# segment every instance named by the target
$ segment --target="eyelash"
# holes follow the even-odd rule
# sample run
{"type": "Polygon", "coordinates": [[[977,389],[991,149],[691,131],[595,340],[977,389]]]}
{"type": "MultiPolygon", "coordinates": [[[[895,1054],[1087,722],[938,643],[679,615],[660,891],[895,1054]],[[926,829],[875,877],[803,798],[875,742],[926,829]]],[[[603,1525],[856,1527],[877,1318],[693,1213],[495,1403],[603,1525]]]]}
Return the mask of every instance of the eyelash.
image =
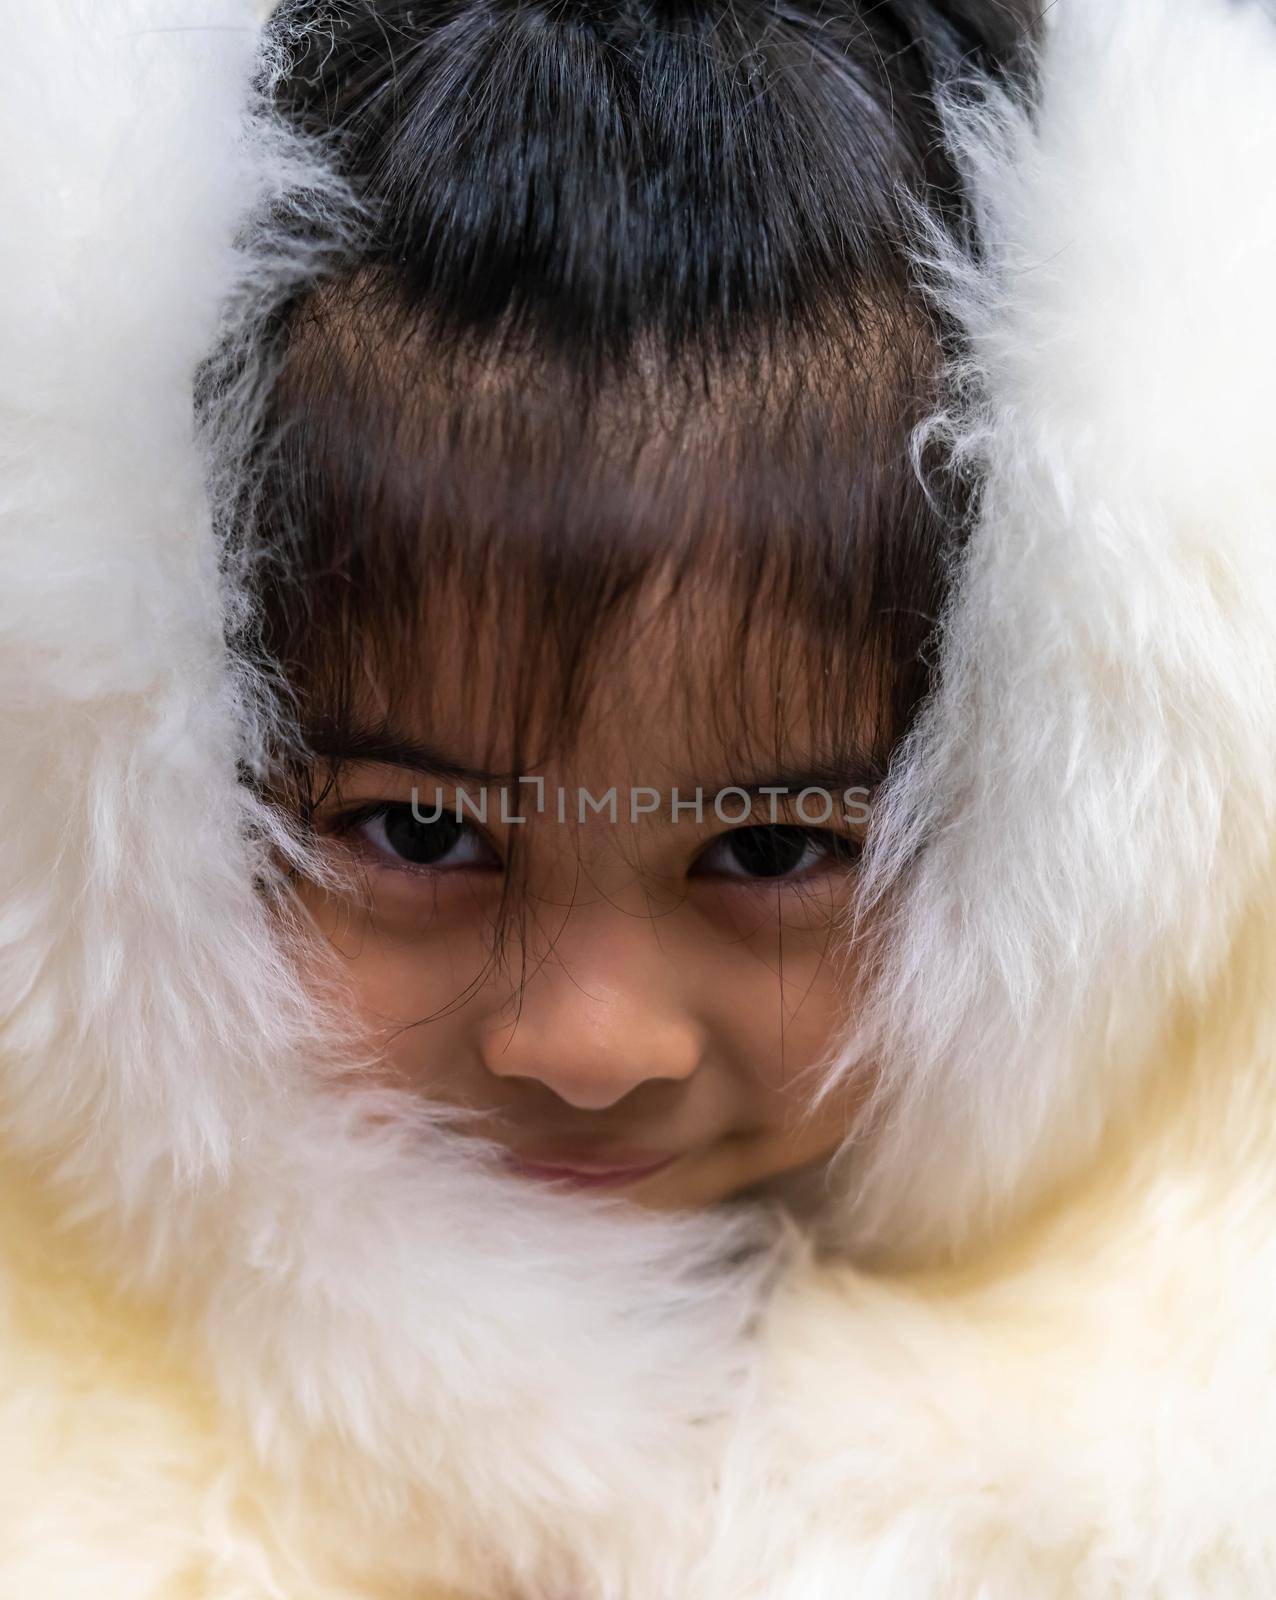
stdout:
{"type": "Polygon", "coordinates": [[[863,847],[857,841],[831,830],[787,824],[760,824],[731,830],[711,840],[693,864],[692,873],[697,876],[711,876],[738,886],[765,889],[805,884],[820,871],[839,868],[850,871],[857,863],[863,847]],[[803,870],[774,874],[714,870],[703,865],[716,852],[738,852],[750,834],[767,840],[765,848],[775,850],[781,836],[787,841],[799,845],[806,856],[815,846],[819,852],[814,860],[807,860],[803,870]]]}
{"type": "MultiPolygon", "coordinates": [[[[411,808],[404,803],[386,801],[368,804],[342,814],[331,823],[331,830],[339,837],[348,838],[369,824],[390,819],[402,813],[411,814],[411,808]]],[[[441,873],[461,870],[460,866],[448,866],[412,862],[379,846],[372,846],[382,864],[393,870],[418,875],[436,876],[441,873]]],[[[471,823],[457,824],[457,843],[463,839],[480,844],[492,859],[480,864],[485,867],[500,866],[499,857],[493,845],[471,823]]],[[[465,863],[467,867],[481,863],[465,863]]]]}
{"type": "MultiPolygon", "coordinates": [[[[708,842],[691,865],[690,876],[714,878],[740,887],[770,889],[802,886],[823,869],[838,868],[848,871],[856,866],[863,849],[858,841],[830,830],[780,823],[731,829],[708,842]],[[770,874],[715,870],[705,864],[714,853],[741,849],[745,836],[768,837],[774,850],[782,834],[786,843],[801,842],[804,851],[818,845],[822,853],[804,870],[770,874]]],[[[465,839],[480,846],[492,858],[485,862],[470,861],[451,865],[412,862],[395,853],[388,838],[385,846],[372,845],[381,863],[394,871],[431,876],[479,867],[499,867],[500,861],[494,846],[469,822],[458,823],[453,848],[465,839]]],[[[368,825],[411,811],[404,803],[386,801],[368,804],[339,815],[329,824],[332,834],[346,839],[368,825]]]]}

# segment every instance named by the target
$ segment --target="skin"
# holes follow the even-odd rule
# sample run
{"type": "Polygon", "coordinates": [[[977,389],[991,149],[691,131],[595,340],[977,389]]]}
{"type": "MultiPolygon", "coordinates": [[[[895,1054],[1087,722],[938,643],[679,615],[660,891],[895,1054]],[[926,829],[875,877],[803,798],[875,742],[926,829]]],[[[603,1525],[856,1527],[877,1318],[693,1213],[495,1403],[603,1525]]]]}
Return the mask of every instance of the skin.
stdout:
{"type": "MultiPolygon", "coordinates": [[[[605,684],[598,685],[567,749],[532,767],[546,781],[546,814],[536,817],[534,788],[506,789],[504,823],[499,782],[455,781],[440,766],[502,772],[501,734],[482,709],[499,703],[497,639],[467,639],[468,651],[446,649],[431,666],[431,711],[410,712],[405,692],[393,696],[395,730],[434,753],[410,752],[413,764],[371,758],[345,762],[312,817],[329,862],[346,870],[341,887],[301,884],[298,893],[336,956],[360,1024],[388,1081],[432,1100],[483,1113],[472,1136],[493,1140],[527,1182],[604,1189],[659,1210],[705,1207],[827,1162],[852,1127],[867,1085],[855,1077],[813,1105],[813,1078],[844,1030],[856,974],[844,931],[867,808],[826,781],[836,802],[829,822],[811,827],[801,862],[781,879],[752,876],[729,842],[737,828],[796,824],[788,799],[759,797],[746,817],[739,795],[723,800],[729,823],[715,816],[711,797],[725,784],[784,782],[799,790],[815,775],[812,730],[776,701],[772,678],[744,684],[768,759],[753,763],[721,737],[720,689],[710,671],[689,685],[686,665],[711,659],[712,606],[704,605],[691,635],[647,619],[630,644],[608,653],[605,684]],[[376,807],[410,805],[415,788],[420,813],[454,815],[459,786],[476,801],[487,788],[488,822],[470,826],[433,866],[404,859],[404,811],[377,816],[376,807]],[[496,935],[511,847],[518,855],[516,906],[498,953],[496,935]],[[597,796],[617,787],[617,815],[574,815],[580,786],[597,796]],[[684,797],[703,786],[704,817],[670,815],[672,786],[684,797]],[[660,789],[659,810],[633,819],[627,801],[633,787],[660,789]],[[558,787],[567,791],[565,823],[554,817],[558,787]]],[[[371,721],[389,722],[390,697],[373,695],[371,721]]]]}

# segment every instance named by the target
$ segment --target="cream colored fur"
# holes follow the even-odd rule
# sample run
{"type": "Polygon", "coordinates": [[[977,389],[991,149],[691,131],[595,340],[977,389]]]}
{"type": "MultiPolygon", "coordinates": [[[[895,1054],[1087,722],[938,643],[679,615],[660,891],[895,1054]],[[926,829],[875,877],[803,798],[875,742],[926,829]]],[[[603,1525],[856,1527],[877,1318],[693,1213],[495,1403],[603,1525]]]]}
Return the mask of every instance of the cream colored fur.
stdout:
{"type": "Polygon", "coordinates": [[[221,642],[234,582],[216,569],[208,439],[192,423],[197,363],[315,264],[242,229],[273,198],[338,215],[341,199],[313,162],[250,111],[259,33],[250,0],[11,0],[0,84],[0,741],[0,1600],[345,1600],[840,1600],[844,1597],[1261,1596],[1276,1592],[1276,1304],[1276,936],[1271,925],[1276,742],[1272,260],[1276,258],[1276,22],[1256,4],[1199,0],[1057,0],[1033,114],[994,100],[953,110],[953,137],[973,174],[988,255],[977,268],[932,239],[934,284],[965,326],[968,352],[938,429],[986,488],[945,627],[942,687],[895,779],[869,878],[891,920],[881,983],[837,1067],[871,1056],[885,1068],[878,1119],[841,1162],[818,1244],[723,1217],[664,1222],[512,1188],[437,1117],[389,1098],[329,1091],[352,1047],[295,973],[296,952],[254,888],[278,831],[235,777],[258,740],[255,687],[221,642]]]}
{"type": "Polygon", "coordinates": [[[952,117],[952,138],[972,174],[990,260],[978,271],[935,240],[937,288],[967,329],[968,357],[954,374],[954,414],[936,421],[959,464],[984,475],[983,515],[946,622],[943,683],[892,786],[870,876],[896,915],[885,980],[856,1042],[890,1061],[881,1096],[886,1123],[852,1173],[857,1232],[890,1251],[932,1240],[957,1246],[1089,1160],[1115,1115],[1135,1114],[1171,1003],[1209,991],[1270,863],[1276,802],[1276,706],[1270,370],[1276,347],[1262,264],[1276,246],[1269,154],[1276,136],[1276,20],[1253,0],[1067,0],[1054,8],[1036,118],[995,101],[952,117]]]}

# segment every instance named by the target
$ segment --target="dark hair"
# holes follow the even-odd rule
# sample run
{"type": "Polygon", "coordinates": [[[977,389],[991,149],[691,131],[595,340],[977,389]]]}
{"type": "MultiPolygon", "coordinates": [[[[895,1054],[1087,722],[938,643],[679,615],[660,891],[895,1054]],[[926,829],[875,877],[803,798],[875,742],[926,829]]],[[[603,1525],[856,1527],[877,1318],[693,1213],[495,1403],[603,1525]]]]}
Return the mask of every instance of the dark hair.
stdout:
{"type": "Polygon", "coordinates": [[[355,246],[284,315],[258,518],[273,557],[257,564],[261,648],[291,687],[308,746],[336,762],[353,744],[361,674],[428,679],[421,654],[444,621],[452,639],[484,614],[508,644],[513,727],[529,727],[534,705],[565,730],[586,694],[599,642],[615,636],[658,570],[676,599],[710,578],[728,597],[727,662],[765,649],[779,690],[819,699],[827,725],[851,729],[881,770],[929,686],[928,645],[961,529],[961,487],[924,488],[910,456],[911,431],[932,405],[947,337],[913,276],[908,210],[919,201],[952,228],[964,227],[960,185],[940,139],[935,95],[954,76],[1017,68],[1028,22],[1022,0],[318,0],[288,13],[295,56],[277,91],[284,116],[327,144],[366,211],[355,246]]]}

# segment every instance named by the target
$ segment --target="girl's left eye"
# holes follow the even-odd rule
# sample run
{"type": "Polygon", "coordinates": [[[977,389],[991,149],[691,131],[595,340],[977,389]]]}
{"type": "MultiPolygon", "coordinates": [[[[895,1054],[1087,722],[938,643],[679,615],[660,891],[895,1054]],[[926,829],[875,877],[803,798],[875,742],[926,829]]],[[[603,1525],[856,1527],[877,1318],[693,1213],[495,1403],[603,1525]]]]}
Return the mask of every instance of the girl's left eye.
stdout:
{"type": "Polygon", "coordinates": [[[800,879],[821,868],[853,865],[860,855],[860,846],[853,840],[830,831],[783,825],[741,827],[714,840],[695,862],[696,873],[749,881],[779,881],[800,879]]]}
{"type": "Polygon", "coordinates": [[[400,867],[449,871],[461,868],[499,866],[499,859],[490,845],[470,824],[443,813],[437,820],[420,819],[409,803],[387,803],[351,814],[343,820],[341,833],[361,840],[388,864],[400,867]]]}

